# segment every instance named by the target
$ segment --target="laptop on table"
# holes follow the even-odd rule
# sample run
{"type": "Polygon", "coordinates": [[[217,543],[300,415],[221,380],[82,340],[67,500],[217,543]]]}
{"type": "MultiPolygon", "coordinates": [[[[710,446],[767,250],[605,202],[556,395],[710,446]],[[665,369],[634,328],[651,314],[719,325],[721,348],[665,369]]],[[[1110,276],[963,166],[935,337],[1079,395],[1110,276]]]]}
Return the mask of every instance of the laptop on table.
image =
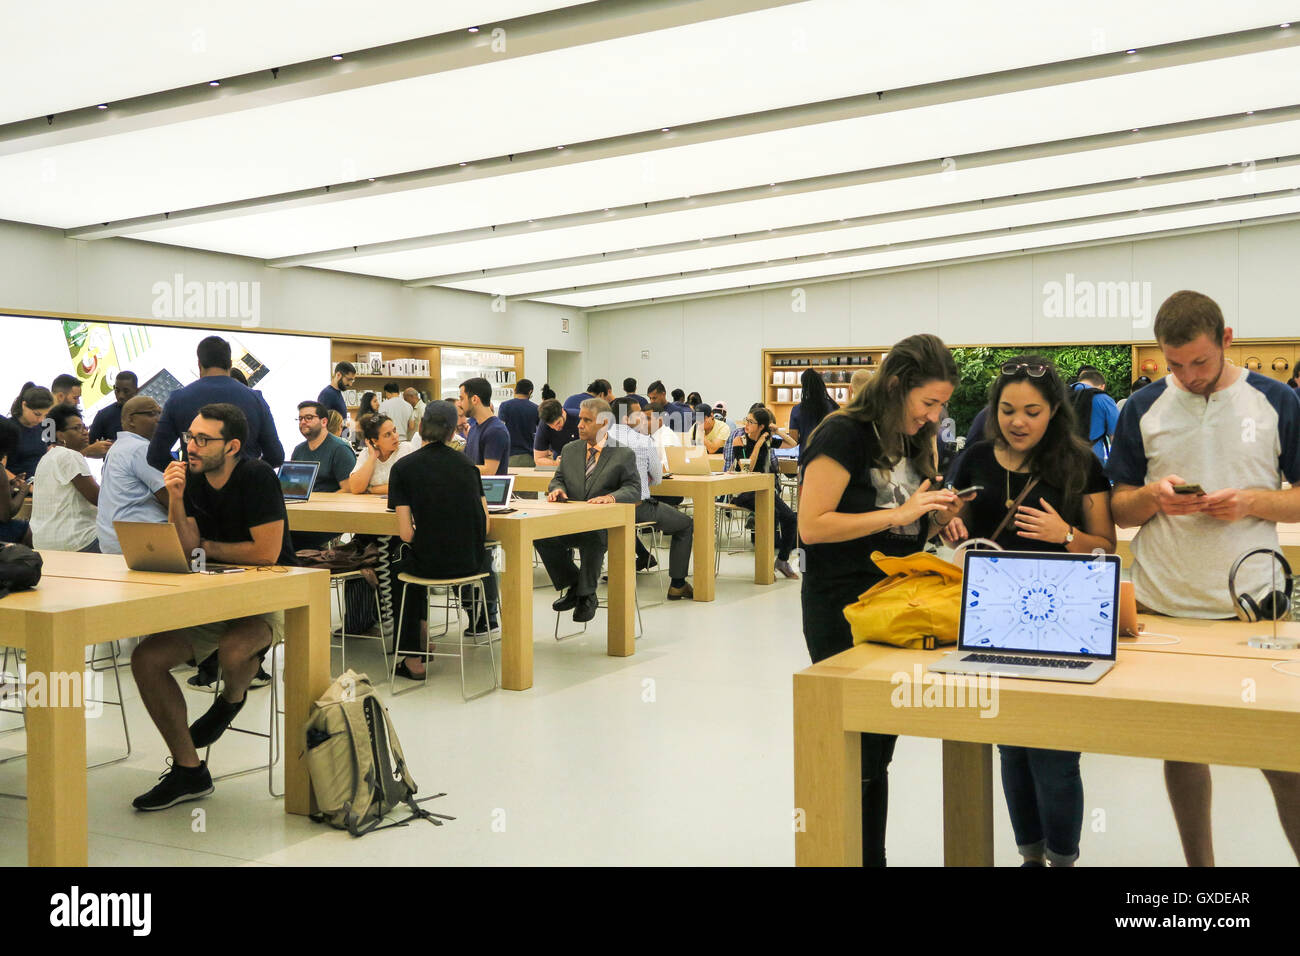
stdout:
{"type": "Polygon", "coordinates": [[[927,669],[936,673],[983,674],[1086,683],[1095,683],[1115,665],[1117,644],[1120,565],[1117,555],[992,551],[966,551],[958,648],[927,669]]]}
{"type": "MultiPolygon", "coordinates": [[[[138,522],[114,521],[113,525],[127,568],[137,571],[175,573],[197,573],[183,547],[177,529],[169,522],[138,522]]],[[[206,573],[223,573],[246,570],[240,566],[207,561],[203,566],[206,573]]]]}
{"type": "Polygon", "coordinates": [[[670,472],[675,475],[711,475],[712,471],[707,451],[703,447],[695,446],[691,447],[667,446],[665,450],[670,472]]]}
{"type": "Polygon", "coordinates": [[[279,478],[285,502],[308,501],[313,490],[319,468],[319,462],[284,461],[279,470],[279,478]]]}
{"type": "Polygon", "coordinates": [[[514,510],[510,505],[515,476],[511,475],[486,476],[481,476],[482,490],[487,502],[489,513],[504,513],[514,510]]]}

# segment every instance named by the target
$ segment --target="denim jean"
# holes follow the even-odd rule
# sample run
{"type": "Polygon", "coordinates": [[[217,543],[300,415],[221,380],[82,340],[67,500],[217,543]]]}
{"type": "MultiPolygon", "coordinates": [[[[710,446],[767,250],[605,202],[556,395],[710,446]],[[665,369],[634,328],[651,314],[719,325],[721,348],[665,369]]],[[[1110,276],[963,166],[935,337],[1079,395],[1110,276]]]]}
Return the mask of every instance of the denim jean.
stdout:
{"type": "MultiPolygon", "coordinates": [[[[802,580],[801,596],[804,635],[813,663],[850,649],[853,645],[851,629],[843,614],[844,607],[855,602],[870,583],[859,581],[822,583],[806,572],[802,580]]],[[[864,866],[886,866],[885,841],[888,800],[888,769],[898,736],[864,733],[861,735],[862,853],[864,866]]]]}
{"type": "Polygon", "coordinates": [[[1000,745],[1002,781],[1016,843],[1022,855],[1029,859],[1045,856],[1055,865],[1072,863],[1078,858],[1083,812],[1083,790],[1080,773],[1080,753],[1000,745]]]}

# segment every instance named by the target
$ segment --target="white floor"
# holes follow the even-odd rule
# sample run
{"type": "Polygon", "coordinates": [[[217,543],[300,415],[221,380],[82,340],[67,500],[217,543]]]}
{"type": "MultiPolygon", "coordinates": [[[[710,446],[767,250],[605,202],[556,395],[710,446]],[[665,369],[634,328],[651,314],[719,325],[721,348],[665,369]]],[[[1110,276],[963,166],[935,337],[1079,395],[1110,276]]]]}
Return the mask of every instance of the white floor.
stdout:
{"type": "MultiPolygon", "coordinates": [[[[156,813],[135,813],[129,801],[155,783],[166,753],[124,672],[134,756],[126,762],[90,773],[90,861],[92,865],[546,864],[739,865],[787,866],[793,863],[791,674],[809,664],[800,626],[798,583],[781,579],[768,588],[752,584],[752,555],[724,556],[715,603],[672,602],[644,610],[646,631],[632,659],[606,657],[602,610],[586,636],[555,644],[551,591],[537,571],[535,687],[526,693],[499,691],[467,704],[461,701],[455,661],[440,661],[431,684],[387,702],[421,794],[447,792],[430,806],[458,818],[439,828],[421,823],[359,838],[283,813],[283,803],[269,797],[262,774],[221,782],[212,797],[156,813]]],[[[1084,755],[1086,806],[1081,866],[1183,865],[1158,761],[1084,755]]],[[[942,861],[939,743],[905,737],[892,763],[888,856],[892,865],[939,865],[942,861]]],[[[1221,865],[1294,865],[1265,782],[1258,771],[1214,768],[1216,854],[1221,865]]],[[[0,797],[0,865],[25,863],[25,801],[0,797]]],[[[261,741],[229,734],[214,748],[213,772],[251,765],[265,754],[261,741]]],[[[105,759],[122,741],[116,708],[108,707],[88,727],[92,760],[105,759]]],[[[1000,792],[995,795],[998,864],[1019,863],[1000,792]]],[[[349,665],[376,675],[382,668],[377,642],[357,640],[349,648],[349,665]]],[[[24,760],[0,764],[0,791],[23,792],[24,760]]],[[[265,727],[267,691],[256,691],[238,723],[265,727]]],[[[23,751],[22,731],[0,737],[0,759],[23,751]]],[[[187,692],[192,719],[209,706],[211,696],[187,692]]],[[[641,601],[654,601],[658,578],[640,575],[641,601]]],[[[16,717],[2,716],[0,729],[20,725],[16,717]]]]}

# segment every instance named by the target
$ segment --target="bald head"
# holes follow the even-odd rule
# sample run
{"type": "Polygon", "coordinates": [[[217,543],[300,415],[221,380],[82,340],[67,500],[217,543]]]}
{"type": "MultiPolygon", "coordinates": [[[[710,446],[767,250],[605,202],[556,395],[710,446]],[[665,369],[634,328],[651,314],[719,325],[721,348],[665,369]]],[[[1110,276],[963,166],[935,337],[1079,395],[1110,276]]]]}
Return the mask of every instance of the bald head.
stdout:
{"type": "Polygon", "coordinates": [[[158,424],[161,409],[157,401],[147,395],[136,395],[124,404],[122,410],[122,429],[147,439],[151,439],[158,424]]]}
{"type": "Polygon", "coordinates": [[[413,406],[417,405],[420,399],[419,393],[416,389],[407,387],[403,393],[403,399],[413,406]]]}

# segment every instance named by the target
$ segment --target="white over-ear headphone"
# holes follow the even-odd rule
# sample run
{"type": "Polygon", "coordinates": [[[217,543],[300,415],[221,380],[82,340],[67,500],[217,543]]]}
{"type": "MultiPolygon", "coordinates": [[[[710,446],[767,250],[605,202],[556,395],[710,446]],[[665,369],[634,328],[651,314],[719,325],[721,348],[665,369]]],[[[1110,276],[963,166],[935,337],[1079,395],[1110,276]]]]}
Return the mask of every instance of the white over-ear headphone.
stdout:
{"type": "Polygon", "coordinates": [[[1230,596],[1238,619],[1249,622],[1265,620],[1275,620],[1285,617],[1290,610],[1294,584],[1292,568],[1285,556],[1280,550],[1272,548],[1258,548],[1247,552],[1236,559],[1229,573],[1229,584],[1230,596]],[[1255,555],[1271,555],[1284,571],[1284,586],[1282,591],[1272,590],[1257,597],[1247,594],[1238,595],[1236,588],[1236,575],[1244,561],[1255,555]]]}

